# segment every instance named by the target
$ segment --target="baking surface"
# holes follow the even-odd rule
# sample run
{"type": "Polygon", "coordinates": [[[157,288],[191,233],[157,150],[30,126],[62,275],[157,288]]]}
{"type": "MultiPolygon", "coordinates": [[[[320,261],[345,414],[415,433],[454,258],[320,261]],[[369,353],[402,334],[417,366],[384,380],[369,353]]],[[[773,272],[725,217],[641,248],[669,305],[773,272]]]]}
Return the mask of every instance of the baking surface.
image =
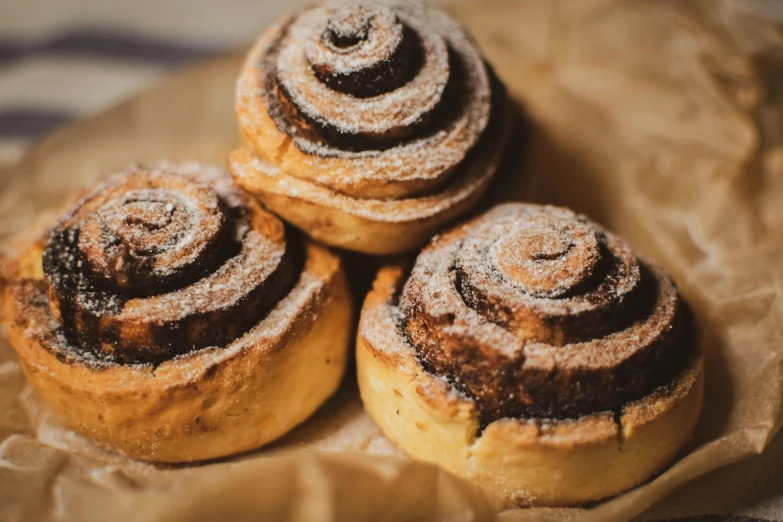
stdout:
{"type": "MultiPolygon", "coordinates": [[[[250,515],[293,520],[397,518],[409,517],[483,519],[499,509],[504,520],[623,520],[637,514],[701,473],[750,457],[745,463],[715,472],[683,488],[642,516],[647,520],[726,514],[778,521],[783,504],[783,441],[774,437],[781,423],[781,282],[783,274],[781,183],[779,69],[774,54],[782,40],[776,28],[727,2],[715,4],[628,1],[550,2],[491,0],[457,7],[502,77],[529,112],[534,128],[528,175],[538,180],[538,199],[571,206],[627,237],[634,247],[668,268],[695,309],[704,332],[708,366],[708,400],[688,456],[667,472],[641,488],[588,510],[516,510],[430,467],[411,463],[390,446],[362,409],[350,377],[342,391],[310,421],[273,446],[234,459],[184,468],[156,468],[105,453],[58,424],[28,390],[7,345],[0,348],[0,507],[3,520],[80,519],[208,520],[217,516],[250,515]],[[766,454],[752,457],[768,444],[766,454]]],[[[5,239],[78,188],[134,160],[193,159],[220,164],[238,139],[232,109],[238,55],[185,71],[113,110],[55,133],[0,180],[0,237],[5,239]]],[[[205,47],[217,50],[243,40],[212,40],[205,47]]],[[[149,83],[163,72],[165,65],[144,80],[149,83]]]]}

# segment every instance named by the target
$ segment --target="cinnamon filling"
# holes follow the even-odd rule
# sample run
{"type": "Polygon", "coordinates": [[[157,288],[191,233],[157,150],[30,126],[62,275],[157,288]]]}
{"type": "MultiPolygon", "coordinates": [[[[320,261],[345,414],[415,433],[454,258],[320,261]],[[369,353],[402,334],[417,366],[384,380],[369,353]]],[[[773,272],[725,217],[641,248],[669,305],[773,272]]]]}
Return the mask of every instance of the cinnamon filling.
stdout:
{"type": "Polygon", "coordinates": [[[670,279],[664,273],[639,261],[625,244],[582,217],[562,209],[524,205],[509,205],[498,207],[482,217],[437,239],[421,253],[400,296],[400,326],[426,371],[445,377],[459,390],[478,401],[483,426],[501,418],[575,418],[597,412],[617,412],[627,403],[645,396],[658,387],[670,383],[694,349],[694,330],[691,315],[670,279]]]}
{"type": "Polygon", "coordinates": [[[489,113],[489,78],[485,65],[470,43],[449,24],[428,12],[412,6],[390,6],[379,4],[364,6],[336,4],[310,9],[287,24],[266,51],[260,65],[267,106],[278,128],[296,139],[295,144],[303,151],[330,156],[383,150],[421,140],[426,140],[461,121],[459,127],[471,127],[461,145],[463,155],[474,145],[486,126],[489,113]]]}
{"type": "Polygon", "coordinates": [[[317,42],[311,40],[306,51],[308,62],[319,80],[333,90],[353,95],[358,98],[370,98],[398,89],[407,83],[419,72],[424,60],[422,44],[414,30],[401,22],[390,9],[376,9],[359,5],[347,7],[328,18],[327,27],[317,42]]]}
{"type": "Polygon", "coordinates": [[[121,363],[157,363],[200,348],[224,346],[254,326],[292,287],[303,263],[298,241],[287,241],[283,224],[234,187],[229,177],[222,173],[154,171],[141,169],[112,180],[89,195],[55,227],[43,252],[43,266],[51,309],[69,343],[98,357],[121,363]]]}

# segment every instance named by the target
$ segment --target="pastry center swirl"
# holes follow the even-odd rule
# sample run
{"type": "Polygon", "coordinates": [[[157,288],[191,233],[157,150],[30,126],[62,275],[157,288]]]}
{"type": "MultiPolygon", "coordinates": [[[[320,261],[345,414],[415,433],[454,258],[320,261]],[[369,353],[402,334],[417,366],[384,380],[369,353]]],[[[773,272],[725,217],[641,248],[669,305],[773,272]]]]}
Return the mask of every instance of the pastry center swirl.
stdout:
{"type": "Polygon", "coordinates": [[[511,232],[502,236],[494,245],[490,257],[496,269],[511,283],[530,295],[553,298],[567,293],[585,282],[592,274],[601,257],[598,241],[595,232],[580,224],[542,217],[516,226],[511,232]]]}
{"type": "MultiPolygon", "coordinates": [[[[300,34],[305,43],[305,54],[308,62],[319,81],[331,89],[360,98],[368,98],[392,91],[410,81],[420,66],[423,57],[420,39],[409,26],[404,25],[392,10],[386,6],[345,5],[331,9],[304,22],[311,24],[312,31],[302,29],[300,34]],[[318,38],[318,26],[326,26],[318,38]]],[[[291,92],[297,92],[297,86],[288,81],[285,85],[291,92]]]]}
{"type": "Polygon", "coordinates": [[[692,350],[693,330],[689,313],[666,273],[639,260],[625,243],[582,217],[564,209],[526,205],[504,205],[439,238],[422,251],[399,298],[400,326],[425,369],[449,380],[456,388],[477,400],[485,424],[504,417],[571,418],[598,412],[617,412],[625,404],[651,393],[657,387],[670,382],[692,350]]]}
{"type": "Polygon", "coordinates": [[[281,42],[276,63],[276,77],[280,90],[280,102],[287,117],[298,125],[298,131],[317,139],[338,140],[340,134],[378,144],[391,136],[398,139],[413,135],[436,116],[452,74],[447,43],[436,33],[422,33],[405,23],[391,7],[382,5],[361,6],[351,5],[336,5],[316,8],[304,13],[293,22],[281,42]]]}
{"type": "Polygon", "coordinates": [[[169,165],[156,170],[139,170],[114,179],[85,198],[54,228],[43,255],[44,274],[49,287],[50,305],[68,338],[78,348],[118,363],[156,363],[199,348],[224,346],[254,325],[292,286],[299,262],[298,247],[287,242],[283,224],[233,187],[229,176],[219,170],[194,171],[169,165]]]}
{"type": "Polygon", "coordinates": [[[387,21],[391,14],[387,8],[376,15],[376,10],[370,9],[364,6],[347,6],[329,17],[326,31],[322,37],[322,43],[329,46],[338,53],[348,52],[353,47],[367,40],[369,30],[376,16],[386,15],[387,21]]]}
{"type": "Polygon", "coordinates": [[[108,199],[92,214],[88,216],[80,227],[78,246],[80,256],[87,262],[94,275],[108,285],[136,294],[152,293],[155,287],[173,287],[185,279],[187,272],[197,272],[199,267],[214,256],[212,251],[221,243],[228,243],[229,224],[223,211],[217,193],[208,187],[183,184],[174,178],[158,182],[159,187],[130,190],[108,199]]]}
{"type": "Polygon", "coordinates": [[[132,241],[138,237],[140,233],[157,231],[172,223],[175,208],[173,204],[155,200],[148,194],[136,195],[131,199],[127,199],[123,202],[125,215],[117,219],[113,219],[110,227],[116,236],[124,240],[132,241]]]}
{"type": "Polygon", "coordinates": [[[266,51],[260,66],[266,99],[278,128],[295,138],[295,143],[300,149],[328,156],[342,152],[381,151],[421,139],[444,141],[448,137],[435,135],[446,128],[463,142],[463,154],[475,144],[488,122],[490,109],[490,83],[483,61],[459,27],[445,16],[422,6],[407,5],[328,3],[307,10],[286,24],[266,51]]]}

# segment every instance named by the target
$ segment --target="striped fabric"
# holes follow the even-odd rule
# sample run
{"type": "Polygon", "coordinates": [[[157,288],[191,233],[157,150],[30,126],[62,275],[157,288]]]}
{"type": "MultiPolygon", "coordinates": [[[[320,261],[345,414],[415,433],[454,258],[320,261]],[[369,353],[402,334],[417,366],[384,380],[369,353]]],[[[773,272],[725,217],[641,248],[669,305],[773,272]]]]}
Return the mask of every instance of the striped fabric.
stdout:
{"type": "Polygon", "coordinates": [[[98,0],[3,0],[0,4],[0,165],[16,161],[30,143],[62,124],[106,108],[150,85],[163,74],[175,68],[207,58],[249,42],[260,30],[284,11],[298,8],[299,0],[280,2],[273,0],[224,0],[220,2],[182,0],[118,2],[102,2],[98,0]]]}
{"type": "MultiPolygon", "coordinates": [[[[207,58],[248,43],[263,28],[284,11],[297,9],[304,0],[138,0],[131,2],[107,2],[100,0],[0,0],[0,167],[18,159],[32,142],[61,125],[104,109],[150,85],[163,74],[175,68],[207,58]]],[[[781,464],[777,469],[754,470],[752,461],[737,468],[720,470],[706,481],[752,480],[756,476],[765,475],[758,489],[759,497],[740,507],[712,495],[709,485],[700,489],[699,483],[648,511],[638,520],[651,521],[676,520],[682,522],[751,522],[783,520],[783,440],[777,440],[770,447],[780,448],[781,464]]],[[[741,0],[743,8],[783,22],[783,0],[741,0]]]]}
{"type": "Polygon", "coordinates": [[[102,31],[100,30],[65,30],[56,36],[40,40],[21,42],[0,37],[0,137],[0,162],[15,160],[30,142],[68,121],[99,111],[134,93],[151,83],[167,70],[219,52],[221,47],[173,43],[152,37],[102,31]]]}

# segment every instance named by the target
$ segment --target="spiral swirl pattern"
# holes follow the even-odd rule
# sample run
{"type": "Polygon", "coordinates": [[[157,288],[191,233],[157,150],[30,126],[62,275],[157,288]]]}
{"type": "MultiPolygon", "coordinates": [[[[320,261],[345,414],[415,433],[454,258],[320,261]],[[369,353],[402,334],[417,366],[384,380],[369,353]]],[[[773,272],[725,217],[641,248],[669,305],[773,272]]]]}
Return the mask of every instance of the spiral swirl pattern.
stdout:
{"type": "Polygon", "coordinates": [[[44,275],[49,288],[50,307],[71,344],[105,359],[121,363],[156,363],[193,350],[209,346],[223,346],[255,325],[294,284],[301,257],[295,242],[287,242],[284,224],[235,188],[230,177],[222,171],[197,165],[163,165],[150,169],[140,167],[107,182],[82,200],[53,230],[43,253],[44,275]]]}
{"type": "Polygon", "coordinates": [[[471,149],[475,147],[490,122],[492,104],[497,102],[499,87],[466,34],[455,22],[438,10],[419,4],[331,2],[308,10],[286,22],[265,39],[257,68],[251,70],[261,78],[240,77],[238,103],[239,123],[245,137],[256,135],[255,123],[267,116],[289,140],[277,149],[256,151],[277,164],[291,145],[305,155],[318,159],[297,170],[296,175],[350,196],[363,198],[398,197],[424,193],[449,179],[471,149]]]}
{"type": "Polygon", "coordinates": [[[484,425],[501,418],[575,418],[597,412],[614,411],[672,381],[692,351],[694,333],[689,312],[670,279],[662,271],[636,258],[626,244],[582,217],[562,208],[515,204],[497,207],[479,218],[434,240],[419,256],[399,299],[400,327],[426,370],[445,377],[458,389],[477,400],[484,425]]]}

